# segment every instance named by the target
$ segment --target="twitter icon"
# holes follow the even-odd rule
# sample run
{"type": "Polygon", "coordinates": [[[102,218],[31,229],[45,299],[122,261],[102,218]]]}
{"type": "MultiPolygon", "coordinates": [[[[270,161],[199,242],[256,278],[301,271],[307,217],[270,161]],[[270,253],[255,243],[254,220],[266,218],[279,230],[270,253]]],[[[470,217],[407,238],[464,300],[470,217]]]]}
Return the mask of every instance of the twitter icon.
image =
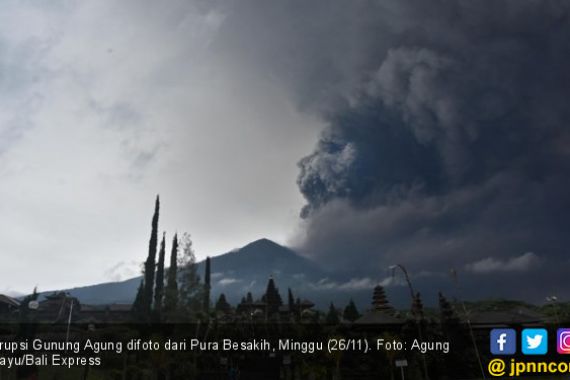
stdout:
{"type": "Polygon", "coordinates": [[[548,334],[546,329],[523,329],[521,337],[521,343],[522,353],[526,355],[543,355],[547,353],[548,349],[548,334]]]}

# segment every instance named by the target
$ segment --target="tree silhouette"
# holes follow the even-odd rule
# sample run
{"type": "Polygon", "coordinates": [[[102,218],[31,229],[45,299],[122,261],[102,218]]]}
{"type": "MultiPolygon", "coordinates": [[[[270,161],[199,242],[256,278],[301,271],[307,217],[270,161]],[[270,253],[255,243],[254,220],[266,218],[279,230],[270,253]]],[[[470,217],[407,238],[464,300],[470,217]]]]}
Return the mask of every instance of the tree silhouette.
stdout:
{"type": "Polygon", "coordinates": [[[142,278],[137,289],[137,291],[132,307],[132,311],[135,315],[136,317],[140,317],[143,312],[143,308],[144,292],[145,287],[144,286],[144,278],[142,278]]]}
{"type": "Polygon", "coordinates": [[[288,302],[289,312],[293,312],[295,308],[295,301],[291,288],[288,288],[288,302]]]}
{"type": "Polygon", "coordinates": [[[165,296],[165,302],[164,306],[165,311],[170,312],[170,313],[175,311],[178,305],[178,283],[177,279],[178,273],[178,239],[176,233],[173,238],[170,259],[170,266],[168,270],[167,277],[167,282],[165,296]]]}
{"type": "Polygon", "coordinates": [[[451,304],[440,291],[438,295],[439,299],[440,318],[442,325],[455,324],[459,323],[459,320],[451,304]]]}
{"type": "Polygon", "coordinates": [[[155,296],[154,303],[154,307],[156,314],[160,320],[160,316],[162,309],[163,304],[164,282],[164,273],[165,251],[165,234],[164,232],[159,253],[159,257],[156,274],[155,296]]]}
{"type": "Polygon", "coordinates": [[[204,292],[203,309],[206,314],[207,314],[209,313],[210,305],[211,279],[211,262],[210,257],[206,257],[205,267],[205,271],[204,292]]]}
{"type": "Polygon", "coordinates": [[[329,324],[335,325],[339,323],[340,323],[339,315],[338,312],[334,306],[334,305],[331,301],[328,312],[326,316],[326,323],[329,324]]]}
{"type": "Polygon", "coordinates": [[[412,315],[415,319],[419,321],[424,319],[424,312],[423,303],[421,299],[421,296],[419,292],[417,292],[413,300],[411,310],[412,315]]]}
{"type": "Polygon", "coordinates": [[[153,291],[155,276],[155,266],[156,254],[158,239],[158,229],[159,211],[160,205],[159,196],[157,195],[155,203],[155,209],[151,226],[151,235],[149,243],[149,247],[148,256],[144,268],[144,295],[141,302],[142,310],[149,315],[150,315],[153,297],[153,291]]]}
{"type": "Polygon", "coordinates": [[[351,298],[349,303],[345,308],[343,314],[343,318],[348,321],[353,322],[359,318],[360,317],[360,313],[359,313],[353,300],[351,298]]]}
{"type": "Polygon", "coordinates": [[[178,303],[180,308],[184,309],[184,314],[186,318],[188,317],[192,318],[201,310],[204,299],[203,291],[203,287],[200,282],[200,278],[197,272],[197,268],[195,256],[192,246],[192,242],[189,234],[184,233],[181,240],[182,254],[179,261],[179,296],[178,303]]]}

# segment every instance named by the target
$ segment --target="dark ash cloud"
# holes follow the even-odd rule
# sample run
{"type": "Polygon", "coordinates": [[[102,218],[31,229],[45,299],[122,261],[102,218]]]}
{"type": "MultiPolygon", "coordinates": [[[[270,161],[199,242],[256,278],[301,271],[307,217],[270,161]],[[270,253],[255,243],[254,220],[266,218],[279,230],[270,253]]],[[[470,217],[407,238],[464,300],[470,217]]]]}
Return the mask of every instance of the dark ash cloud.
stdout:
{"type": "MultiPolygon", "coordinates": [[[[551,266],[562,261],[570,242],[564,228],[570,221],[569,170],[570,166],[567,98],[570,94],[570,73],[565,66],[570,54],[565,40],[570,36],[567,7],[547,2],[450,3],[438,1],[424,19],[418,16],[416,25],[399,31],[390,46],[383,52],[375,70],[369,71],[357,92],[357,100],[329,116],[330,125],[314,153],[300,161],[299,186],[308,202],[303,212],[307,220],[306,251],[336,267],[365,267],[378,269],[395,262],[405,263],[415,271],[426,269],[445,271],[449,268],[480,268],[486,263],[532,270],[530,261],[522,268],[508,258],[533,250],[551,266]],[[345,159],[347,149],[351,151],[350,160],[345,159]]],[[[561,288],[562,276],[558,283],[551,281],[549,285],[561,288]]],[[[413,4],[409,12],[423,7],[413,4]]],[[[516,290],[512,287],[504,291],[511,294],[516,290]]]]}
{"type": "MultiPolygon", "coordinates": [[[[307,226],[301,245],[306,253],[334,268],[377,271],[396,261],[411,267],[411,271],[460,269],[489,258],[491,264],[508,265],[510,259],[532,251],[547,268],[562,262],[570,242],[564,226],[570,225],[570,140],[569,123],[570,71],[566,66],[570,59],[570,4],[557,1],[384,1],[352,2],[333,1],[266,4],[258,8],[241,7],[227,25],[237,28],[227,46],[243,50],[243,64],[256,65],[259,74],[284,81],[300,106],[323,117],[328,125],[313,153],[300,160],[299,188],[308,202],[302,213],[307,226]]],[[[548,285],[561,290],[562,274],[553,270],[548,285]]]]}

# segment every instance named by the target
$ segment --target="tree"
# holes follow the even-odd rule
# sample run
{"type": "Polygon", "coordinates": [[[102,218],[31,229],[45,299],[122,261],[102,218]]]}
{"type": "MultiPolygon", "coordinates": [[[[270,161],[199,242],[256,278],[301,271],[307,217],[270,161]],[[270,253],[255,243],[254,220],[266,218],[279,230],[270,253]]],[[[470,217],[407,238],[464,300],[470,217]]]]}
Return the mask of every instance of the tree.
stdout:
{"type": "Polygon", "coordinates": [[[467,373],[474,374],[470,377],[480,377],[479,369],[477,361],[472,359],[477,358],[477,354],[473,347],[473,340],[470,339],[471,328],[467,329],[460,325],[460,320],[452,305],[440,291],[439,293],[439,300],[440,318],[442,333],[447,341],[454,342],[454,345],[465,348],[461,350],[451,350],[443,359],[444,368],[449,378],[462,378],[467,373]],[[465,359],[470,357],[471,360],[465,359]]]}
{"type": "Polygon", "coordinates": [[[149,248],[147,260],[146,259],[144,270],[144,295],[141,302],[142,309],[146,314],[150,315],[153,297],[153,291],[155,276],[155,266],[156,254],[158,239],[158,229],[159,211],[160,205],[159,196],[157,195],[155,203],[155,209],[151,226],[151,236],[149,242],[149,248]]]}
{"type": "Polygon", "coordinates": [[[295,315],[297,319],[301,318],[302,306],[300,298],[298,297],[295,302],[295,315]]]}
{"type": "Polygon", "coordinates": [[[203,309],[206,314],[207,314],[209,313],[210,305],[211,279],[211,262],[210,257],[206,257],[205,267],[205,271],[204,292],[203,309]]]}
{"type": "Polygon", "coordinates": [[[460,321],[456,315],[452,305],[445,297],[440,291],[438,295],[439,297],[439,305],[441,320],[442,325],[449,324],[456,324],[460,321]]]}
{"type": "Polygon", "coordinates": [[[411,310],[412,315],[415,319],[419,321],[424,319],[424,316],[423,303],[421,300],[421,296],[419,292],[417,292],[413,300],[411,310]]]}
{"type": "Polygon", "coordinates": [[[179,301],[180,305],[184,310],[186,314],[191,316],[201,310],[204,298],[203,293],[203,287],[200,282],[200,278],[197,272],[197,266],[194,252],[192,246],[192,241],[189,234],[184,233],[181,240],[182,254],[179,260],[180,276],[180,282],[179,301]]]}
{"type": "Polygon", "coordinates": [[[291,289],[289,287],[288,289],[288,302],[289,312],[294,312],[295,306],[295,300],[291,289]]]}
{"type": "Polygon", "coordinates": [[[164,285],[164,273],[165,251],[165,234],[164,232],[159,253],[159,259],[157,267],[156,276],[155,295],[154,304],[154,308],[158,317],[160,318],[160,314],[162,310],[163,301],[164,285]]]}
{"type": "Polygon", "coordinates": [[[353,300],[351,298],[349,303],[345,308],[343,314],[343,318],[348,321],[353,322],[359,318],[360,317],[360,313],[359,313],[353,300]]]}
{"type": "Polygon", "coordinates": [[[339,323],[340,323],[338,312],[334,306],[334,305],[331,301],[328,312],[326,316],[326,323],[328,324],[335,325],[339,323]]]}
{"type": "Polygon", "coordinates": [[[132,307],[132,312],[136,314],[139,318],[143,311],[144,289],[145,289],[144,284],[144,277],[140,282],[137,291],[132,307]]]}
{"type": "Polygon", "coordinates": [[[178,239],[176,233],[173,238],[170,259],[170,266],[168,270],[167,277],[167,282],[165,296],[165,307],[164,309],[170,313],[174,312],[177,309],[179,296],[177,276],[178,278],[178,239]]]}

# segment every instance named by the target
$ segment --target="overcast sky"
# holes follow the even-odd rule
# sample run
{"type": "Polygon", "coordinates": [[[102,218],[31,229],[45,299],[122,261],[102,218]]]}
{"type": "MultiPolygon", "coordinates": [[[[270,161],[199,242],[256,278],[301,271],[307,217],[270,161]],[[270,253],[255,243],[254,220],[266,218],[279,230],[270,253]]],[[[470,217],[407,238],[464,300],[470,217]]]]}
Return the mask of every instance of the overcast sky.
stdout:
{"type": "Polygon", "coordinates": [[[313,148],[321,126],[315,117],[300,113],[280,85],[242,65],[233,64],[230,54],[212,46],[225,19],[222,7],[205,8],[189,1],[134,1],[5,1],[0,9],[0,200],[0,250],[2,257],[0,293],[11,290],[28,291],[35,285],[44,290],[120,279],[136,274],[146,255],[155,195],[160,192],[162,203],[160,227],[171,235],[176,231],[192,233],[197,258],[222,253],[264,236],[285,244],[295,230],[303,201],[295,182],[298,173],[297,160],[313,148]]]}
{"type": "Polygon", "coordinates": [[[0,12],[0,250],[3,259],[1,291],[58,288],[122,279],[137,273],[146,255],[154,197],[159,192],[162,201],[160,230],[192,233],[198,258],[222,253],[261,237],[291,244],[326,267],[376,279],[394,262],[406,265],[412,274],[433,288],[453,267],[482,294],[543,298],[545,293],[566,294],[570,215],[570,133],[568,128],[570,88],[570,3],[553,0],[376,0],[206,1],[202,0],[48,1],[4,1],[0,12]],[[542,284],[531,291],[520,286],[520,282],[542,284]]]}

